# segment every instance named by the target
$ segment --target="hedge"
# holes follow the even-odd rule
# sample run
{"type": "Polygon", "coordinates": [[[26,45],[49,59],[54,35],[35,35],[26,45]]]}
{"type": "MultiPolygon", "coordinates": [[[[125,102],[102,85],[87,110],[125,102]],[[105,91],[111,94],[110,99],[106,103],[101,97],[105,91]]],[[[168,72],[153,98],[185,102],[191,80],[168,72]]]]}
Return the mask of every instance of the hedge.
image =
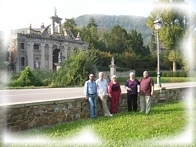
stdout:
{"type": "MultiPolygon", "coordinates": [[[[169,71],[161,71],[161,77],[187,77],[188,75],[189,74],[185,71],[175,71],[177,72],[169,71]]],[[[147,70],[149,74],[149,76],[154,77],[158,76],[157,75],[157,71],[151,71],[147,70]]],[[[138,69],[140,70],[136,70],[136,76],[142,76],[143,75],[143,71],[146,71],[144,70],[138,69]]]]}
{"type": "MultiPolygon", "coordinates": [[[[100,71],[110,71],[110,67],[108,66],[109,67],[105,66],[97,66],[97,70],[100,71]]],[[[128,68],[116,67],[116,71],[122,72],[126,71],[130,71],[130,69],[128,68]]]]}
{"type": "MultiPolygon", "coordinates": [[[[161,71],[161,77],[187,77],[188,75],[189,74],[185,71],[175,71],[177,72],[169,71],[161,71]]],[[[136,69],[135,71],[135,75],[138,77],[142,77],[143,75],[143,71],[144,73],[145,69],[136,69]]],[[[149,75],[149,76],[154,77],[158,76],[157,75],[157,71],[149,70],[145,70],[148,71],[149,75]]],[[[109,71],[109,67],[98,66],[98,68],[97,66],[98,71],[109,71]]],[[[116,71],[121,71],[119,72],[128,71],[131,69],[117,67],[116,71]]]]}
{"type": "Polygon", "coordinates": [[[162,73],[162,77],[187,77],[188,73],[187,75],[187,72],[183,71],[175,71],[177,72],[169,71],[163,71],[162,73]]]}

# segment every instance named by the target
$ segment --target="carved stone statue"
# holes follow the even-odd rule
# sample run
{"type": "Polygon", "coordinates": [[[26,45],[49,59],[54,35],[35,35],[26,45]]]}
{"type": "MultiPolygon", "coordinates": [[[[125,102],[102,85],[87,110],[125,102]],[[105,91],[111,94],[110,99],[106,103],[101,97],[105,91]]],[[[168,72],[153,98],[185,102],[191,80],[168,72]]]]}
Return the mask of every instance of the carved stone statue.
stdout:
{"type": "Polygon", "coordinates": [[[42,23],[41,28],[42,29],[44,29],[45,28],[44,23],[42,23]]]}
{"type": "Polygon", "coordinates": [[[39,67],[39,60],[37,59],[35,59],[35,69],[38,69],[39,67]]]}
{"type": "Polygon", "coordinates": [[[59,51],[58,56],[58,63],[61,63],[62,61],[62,53],[63,52],[59,51]]]}
{"type": "Polygon", "coordinates": [[[112,57],[111,61],[111,65],[114,66],[114,57],[112,57]]]}
{"type": "Polygon", "coordinates": [[[57,16],[57,10],[55,6],[54,9],[54,16],[57,16]]]}

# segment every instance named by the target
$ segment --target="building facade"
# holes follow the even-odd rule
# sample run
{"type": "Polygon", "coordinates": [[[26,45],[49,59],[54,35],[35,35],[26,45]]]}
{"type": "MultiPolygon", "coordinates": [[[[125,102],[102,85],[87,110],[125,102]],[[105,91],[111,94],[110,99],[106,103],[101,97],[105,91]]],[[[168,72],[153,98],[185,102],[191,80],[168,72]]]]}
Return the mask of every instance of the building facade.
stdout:
{"type": "Polygon", "coordinates": [[[15,72],[19,72],[23,70],[27,66],[29,66],[31,70],[32,69],[48,69],[52,70],[57,68],[57,65],[64,60],[67,59],[74,50],[87,50],[89,45],[88,43],[81,41],[80,34],[78,33],[77,37],[74,36],[72,32],[68,28],[64,28],[62,29],[61,25],[61,21],[62,19],[56,15],[56,12],[55,15],[49,18],[51,19],[51,24],[45,27],[42,23],[41,29],[37,30],[33,29],[30,25],[26,33],[22,32],[23,33],[15,33],[11,35],[11,39],[9,47],[10,54],[11,70],[15,72]]]}

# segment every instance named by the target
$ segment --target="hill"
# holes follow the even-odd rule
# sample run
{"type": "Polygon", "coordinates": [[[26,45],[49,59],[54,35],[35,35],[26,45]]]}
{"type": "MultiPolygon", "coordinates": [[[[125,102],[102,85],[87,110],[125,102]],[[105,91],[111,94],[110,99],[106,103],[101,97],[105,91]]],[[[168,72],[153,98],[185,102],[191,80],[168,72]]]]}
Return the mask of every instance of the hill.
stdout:
{"type": "Polygon", "coordinates": [[[123,28],[129,32],[132,30],[136,30],[137,32],[142,34],[144,41],[145,45],[149,45],[150,43],[150,41],[152,30],[151,30],[146,26],[146,22],[147,18],[141,16],[137,16],[119,15],[120,16],[112,15],[107,15],[96,14],[92,15],[82,15],[78,17],[75,18],[75,21],[78,27],[81,28],[87,25],[90,19],[91,18],[93,17],[98,25],[98,30],[99,32],[106,31],[110,31],[115,25],[119,25],[123,28]]]}

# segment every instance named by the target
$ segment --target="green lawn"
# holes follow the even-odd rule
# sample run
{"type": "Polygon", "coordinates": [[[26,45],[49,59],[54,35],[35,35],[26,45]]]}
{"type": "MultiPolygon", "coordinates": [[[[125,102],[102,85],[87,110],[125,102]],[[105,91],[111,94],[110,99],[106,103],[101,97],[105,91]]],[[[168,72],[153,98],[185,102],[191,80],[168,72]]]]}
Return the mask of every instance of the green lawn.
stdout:
{"type": "MultiPolygon", "coordinates": [[[[161,83],[168,83],[183,82],[189,82],[191,81],[196,82],[196,77],[190,77],[192,78],[186,77],[161,77],[161,83]]],[[[37,89],[46,88],[50,88],[50,86],[33,86],[17,87],[9,87],[1,86],[0,84],[0,89],[37,89]]],[[[118,82],[119,81],[121,85],[124,85],[128,78],[128,77],[126,78],[118,78],[118,82]]],[[[152,78],[155,84],[156,82],[157,84],[157,77],[152,77],[152,78]]],[[[143,77],[136,77],[136,79],[140,80],[143,77]]],[[[74,87],[76,86],[71,86],[74,87]]],[[[69,87],[71,87],[70,85],[69,87]]]]}
{"type": "Polygon", "coordinates": [[[24,138],[30,135],[30,137],[35,136],[51,138],[50,139],[51,142],[46,146],[54,146],[54,140],[61,142],[56,142],[55,145],[59,146],[63,146],[61,141],[63,140],[69,139],[77,135],[82,130],[86,129],[94,132],[101,142],[101,144],[95,144],[98,146],[114,146],[118,147],[123,146],[142,146],[147,143],[146,140],[159,140],[163,138],[169,139],[174,136],[178,134],[183,132],[187,122],[186,115],[186,110],[183,102],[174,102],[167,104],[160,104],[153,106],[150,115],[146,115],[142,113],[137,112],[137,113],[132,112],[132,113],[125,112],[117,114],[112,117],[106,117],[102,116],[95,119],[90,119],[80,120],[73,122],[58,125],[52,128],[48,128],[40,130],[34,130],[16,134],[24,138]]]}

